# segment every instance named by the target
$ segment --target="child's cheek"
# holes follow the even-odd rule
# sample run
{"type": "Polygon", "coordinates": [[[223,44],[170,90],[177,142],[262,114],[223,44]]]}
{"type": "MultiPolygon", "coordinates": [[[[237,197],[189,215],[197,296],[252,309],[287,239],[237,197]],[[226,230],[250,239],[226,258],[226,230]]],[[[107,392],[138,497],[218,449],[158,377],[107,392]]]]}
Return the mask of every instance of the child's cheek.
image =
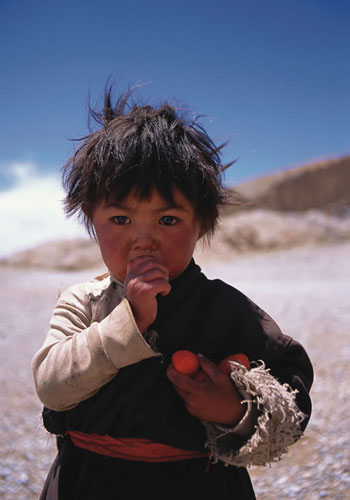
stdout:
{"type": "Polygon", "coordinates": [[[111,249],[114,247],[113,242],[114,239],[113,232],[108,230],[108,225],[104,225],[97,228],[96,233],[99,245],[102,251],[103,250],[111,249]]]}
{"type": "Polygon", "coordinates": [[[128,257],[124,242],[123,236],[119,234],[119,235],[109,227],[109,225],[99,227],[96,233],[102,257],[108,269],[118,278],[123,281],[125,277],[128,257]]]}
{"type": "Polygon", "coordinates": [[[176,252],[180,252],[180,254],[190,252],[194,245],[196,240],[193,236],[192,231],[191,231],[187,229],[182,229],[178,231],[177,230],[176,235],[173,236],[171,240],[172,244],[172,246],[176,252]]]}
{"type": "Polygon", "coordinates": [[[176,234],[172,234],[171,238],[166,238],[166,246],[164,256],[166,260],[165,264],[167,264],[170,272],[170,278],[173,279],[183,272],[191,260],[196,242],[198,238],[198,234],[195,232],[187,228],[176,230],[176,234]]]}

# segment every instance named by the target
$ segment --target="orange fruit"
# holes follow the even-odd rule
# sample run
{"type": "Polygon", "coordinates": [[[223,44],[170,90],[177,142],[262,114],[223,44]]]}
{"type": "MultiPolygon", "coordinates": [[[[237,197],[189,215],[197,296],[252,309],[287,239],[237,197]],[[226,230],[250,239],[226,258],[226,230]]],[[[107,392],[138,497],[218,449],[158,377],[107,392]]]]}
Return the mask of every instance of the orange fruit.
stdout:
{"type": "Polygon", "coordinates": [[[239,363],[246,367],[248,369],[250,369],[250,363],[248,358],[245,354],[241,353],[237,353],[237,354],[230,355],[224,358],[218,365],[221,370],[225,373],[230,374],[231,370],[231,367],[229,361],[234,361],[239,363]]]}
{"type": "Polygon", "coordinates": [[[187,376],[192,377],[197,373],[200,367],[199,362],[197,356],[193,352],[186,350],[179,350],[172,354],[172,363],[176,371],[182,374],[187,376]]]}

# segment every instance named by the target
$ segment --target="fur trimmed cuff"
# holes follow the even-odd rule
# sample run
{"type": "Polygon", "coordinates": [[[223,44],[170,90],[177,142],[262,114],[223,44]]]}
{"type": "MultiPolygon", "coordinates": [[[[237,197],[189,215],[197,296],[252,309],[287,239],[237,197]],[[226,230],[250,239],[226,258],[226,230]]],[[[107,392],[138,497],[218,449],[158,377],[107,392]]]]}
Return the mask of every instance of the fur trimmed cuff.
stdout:
{"type": "Polygon", "coordinates": [[[262,361],[256,367],[249,370],[237,363],[232,363],[231,379],[241,394],[249,394],[249,404],[256,406],[257,419],[251,436],[247,439],[237,440],[238,436],[233,434],[235,429],[226,428],[207,422],[203,422],[207,432],[208,439],[205,446],[210,449],[214,462],[222,461],[227,465],[233,465],[239,467],[247,467],[253,465],[263,465],[280,460],[281,455],[287,452],[289,446],[299,439],[302,434],[300,425],[306,416],[299,409],[295,400],[298,391],[293,389],[287,384],[280,384],[269,372],[262,361]]]}

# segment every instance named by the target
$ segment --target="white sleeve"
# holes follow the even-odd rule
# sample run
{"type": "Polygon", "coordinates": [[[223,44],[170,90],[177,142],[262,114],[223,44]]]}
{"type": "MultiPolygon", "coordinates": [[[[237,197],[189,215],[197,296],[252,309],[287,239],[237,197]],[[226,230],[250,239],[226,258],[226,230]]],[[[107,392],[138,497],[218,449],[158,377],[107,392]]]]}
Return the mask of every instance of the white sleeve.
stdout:
{"type": "Polygon", "coordinates": [[[157,355],[147,343],[138,329],[128,302],[125,297],[101,322],[91,322],[91,312],[85,297],[66,292],[61,297],[54,311],[50,324],[50,329],[43,345],[33,358],[32,365],[35,384],[38,395],[43,404],[51,409],[60,411],[72,408],[95,393],[115,376],[120,368],[157,355]]]}

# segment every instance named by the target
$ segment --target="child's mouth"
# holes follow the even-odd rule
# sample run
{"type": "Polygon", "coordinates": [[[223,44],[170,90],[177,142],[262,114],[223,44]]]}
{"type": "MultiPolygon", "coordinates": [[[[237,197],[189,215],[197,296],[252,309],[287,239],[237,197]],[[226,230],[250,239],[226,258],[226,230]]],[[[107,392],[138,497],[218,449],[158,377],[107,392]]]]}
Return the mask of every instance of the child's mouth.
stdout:
{"type": "Polygon", "coordinates": [[[133,262],[138,259],[143,259],[156,260],[154,261],[159,260],[151,253],[147,253],[143,252],[136,255],[129,259],[130,264],[132,262],[133,262]]]}

